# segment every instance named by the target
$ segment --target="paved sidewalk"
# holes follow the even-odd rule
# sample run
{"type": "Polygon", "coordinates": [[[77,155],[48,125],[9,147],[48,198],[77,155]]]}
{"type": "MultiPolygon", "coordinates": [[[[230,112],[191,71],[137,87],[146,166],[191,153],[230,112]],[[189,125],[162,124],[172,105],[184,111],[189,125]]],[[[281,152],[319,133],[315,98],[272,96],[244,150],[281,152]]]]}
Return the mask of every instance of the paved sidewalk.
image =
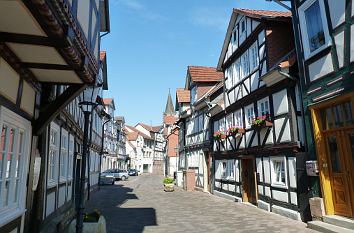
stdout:
{"type": "Polygon", "coordinates": [[[179,189],[174,192],[169,193],[163,192],[162,181],[162,177],[158,176],[143,175],[138,177],[130,177],[128,181],[119,181],[113,186],[101,186],[101,190],[93,194],[92,198],[88,204],[88,209],[96,208],[101,210],[107,221],[107,229],[108,233],[130,233],[151,232],[155,233],[190,232],[194,233],[203,232],[218,232],[222,233],[235,232],[277,232],[281,233],[292,232],[296,233],[305,232],[316,232],[306,228],[306,224],[296,221],[274,214],[266,212],[255,207],[233,202],[213,195],[197,191],[193,192],[187,192],[179,189]]]}

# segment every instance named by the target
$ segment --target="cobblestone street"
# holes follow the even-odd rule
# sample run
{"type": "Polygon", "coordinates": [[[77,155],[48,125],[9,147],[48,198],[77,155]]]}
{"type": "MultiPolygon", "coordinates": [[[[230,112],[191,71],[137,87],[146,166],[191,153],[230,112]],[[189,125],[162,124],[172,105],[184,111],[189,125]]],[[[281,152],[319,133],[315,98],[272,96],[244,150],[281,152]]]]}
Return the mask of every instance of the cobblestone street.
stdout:
{"type": "Polygon", "coordinates": [[[127,233],[150,232],[224,232],[316,232],[305,228],[307,224],[300,222],[291,220],[275,214],[269,213],[254,207],[224,199],[216,196],[200,192],[188,192],[178,189],[175,192],[169,193],[164,192],[162,186],[162,177],[158,176],[143,175],[138,177],[131,177],[126,181],[119,181],[113,186],[101,186],[101,190],[93,194],[87,209],[97,208],[102,212],[107,221],[107,233],[125,232],[127,233]]]}

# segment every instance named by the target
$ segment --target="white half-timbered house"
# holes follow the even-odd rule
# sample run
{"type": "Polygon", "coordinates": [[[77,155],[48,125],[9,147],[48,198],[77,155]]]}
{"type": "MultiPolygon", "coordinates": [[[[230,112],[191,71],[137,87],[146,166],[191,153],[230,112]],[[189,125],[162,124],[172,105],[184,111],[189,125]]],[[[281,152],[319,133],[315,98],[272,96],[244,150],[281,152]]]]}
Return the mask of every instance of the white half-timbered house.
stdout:
{"type": "Polygon", "coordinates": [[[184,167],[187,170],[195,170],[195,187],[203,189],[205,191],[209,191],[208,167],[211,155],[210,154],[210,138],[209,117],[207,114],[208,104],[203,97],[220,82],[223,80],[223,73],[215,70],[217,68],[197,66],[188,66],[186,78],[185,90],[190,91],[190,110],[187,117],[185,119],[185,128],[184,133],[185,141],[184,145],[179,147],[180,154],[185,157],[181,160],[185,162],[184,167]]]}
{"type": "MultiPolygon", "coordinates": [[[[71,196],[72,181],[70,164],[68,160],[76,149],[79,136],[72,131],[80,132],[78,122],[72,124],[78,126],[70,131],[69,126],[71,121],[66,108],[84,89],[86,85],[95,83],[100,67],[99,53],[100,47],[100,32],[109,32],[108,1],[103,0],[89,1],[67,0],[39,1],[35,0],[25,1],[15,0],[13,1],[0,1],[0,117],[1,137],[0,146],[1,150],[0,163],[0,232],[38,232],[43,229],[49,216],[54,220],[54,210],[63,209],[71,196]],[[50,204],[47,203],[51,190],[56,194],[50,196],[50,204]]],[[[52,227],[49,232],[55,232],[62,228],[59,224],[52,227]]],[[[66,217],[61,223],[65,223],[66,217]]]]}
{"type": "Polygon", "coordinates": [[[297,72],[296,60],[290,12],[285,12],[239,9],[234,9],[230,21],[218,65],[218,69],[224,71],[224,96],[225,110],[220,112],[213,116],[214,184],[214,194],[225,196],[240,201],[252,203],[260,208],[300,220],[303,215],[298,200],[298,185],[297,162],[301,161],[301,153],[303,145],[303,135],[301,111],[301,102],[298,85],[293,77],[297,72]]]}
{"type": "Polygon", "coordinates": [[[117,154],[118,144],[117,125],[115,124],[114,117],[115,106],[113,98],[104,98],[103,100],[105,107],[105,111],[111,118],[104,126],[104,153],[102,157],[102,162],[101,166],[102,171],[104,171],[108,169],[117,169],[118,167],[118,159],[117,154]]]}
{"type": "MultiPolygon", "coordinates": [[[[302,88],[306,130],[306,136],[309,154],[307,159],[318,163],[317,172],[309,173],[313,181],[310,185],[311,195],[316,197],[313,203],[317,207],[311,210],[311,215],[326,221],[333,215],[337,218],[354,218],[354,158],[353,154],[354,136],[353,130],[354,88],[353,82],[354,64],[354,2],[350,0],[305,0],[301,1],[291,1],[297,54],[299,63],[299,71],[302,88]],[[317,208],[322,211],[313,211],[317,208]],[[322,203],[315,200],[321,199],[322,203]]],[[[345,219],[345,221],[354,221],[345,219]]],[[[340,230],[344,232],[345,228],[340,230]]]]}

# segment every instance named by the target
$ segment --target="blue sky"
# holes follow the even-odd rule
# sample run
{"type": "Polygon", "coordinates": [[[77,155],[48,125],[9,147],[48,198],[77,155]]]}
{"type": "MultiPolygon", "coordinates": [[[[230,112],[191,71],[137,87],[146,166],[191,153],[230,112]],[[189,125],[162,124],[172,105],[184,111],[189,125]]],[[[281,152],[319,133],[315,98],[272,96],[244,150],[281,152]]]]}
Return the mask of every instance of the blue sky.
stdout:
{"type": "Polygon", "coordinates": [[[105,97],[113,97],[116,105],[115,115],[124,115],[127,124],[134,125],[139,122],[156,125],[161,124],[169,90],[170,88],[173,101],[175,101],[175,88],[184,87],[187,65],[216,66],[220,53],[230,16],[233,8],[285,10],[274,3],[270,3],[264,0],[110,0],[110,11],[111,33],[102,38],[101,49],[107,51],[108,67],[109,90],[105,92],[105,97]]]}

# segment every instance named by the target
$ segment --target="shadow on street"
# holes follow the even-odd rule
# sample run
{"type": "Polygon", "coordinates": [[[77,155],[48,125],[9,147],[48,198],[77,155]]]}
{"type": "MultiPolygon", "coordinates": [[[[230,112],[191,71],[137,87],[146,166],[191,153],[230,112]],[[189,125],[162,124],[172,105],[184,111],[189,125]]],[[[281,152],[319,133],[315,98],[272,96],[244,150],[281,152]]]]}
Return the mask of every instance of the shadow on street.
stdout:
{"type": "Polygon", "coordinates": [[[107,229],[107,233],[117,233],[115,232],[124,233],[139,233],[143,232],[145,226],[157,226],[156,216],[156,212],[154,208],[121,208],[120,206],[129,200],[137,200],[138,198],[133,192],[132,188],[125,187],[124,185],[115,183],[115,185],[104,185],[100,186],[100,190],[93,193],[90,200],[86,203],[86,212],[90,212],[95,209],[99,210],[106,219],[107,229]]]}

